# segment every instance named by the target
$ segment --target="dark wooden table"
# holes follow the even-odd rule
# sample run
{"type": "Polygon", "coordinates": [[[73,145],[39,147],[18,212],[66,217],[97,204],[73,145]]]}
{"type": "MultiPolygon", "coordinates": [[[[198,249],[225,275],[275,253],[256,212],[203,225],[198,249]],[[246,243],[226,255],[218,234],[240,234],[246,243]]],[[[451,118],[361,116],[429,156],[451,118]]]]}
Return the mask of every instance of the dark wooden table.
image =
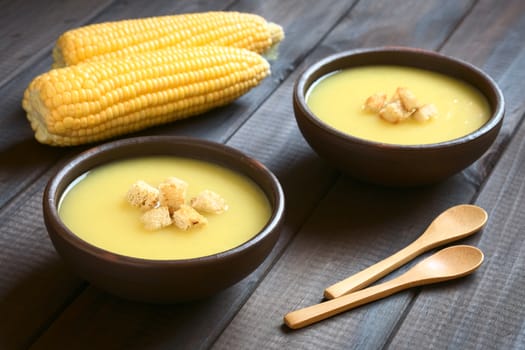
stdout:
{"type": "Polygon", "coordinates": [[[525,349],[525,126],[522,122],[525,110],[525,0],[428,0],[340,1],[336,0],[196,1],[150,0],[146,2],[117,0],[67,1],[56,0],[40,1],[0,1],[0,253],[0,349],[8,349],[338,349],[426,349],[525,349]],[[243,150],[268,166],[282,182],[287,198],[287,218],[276,248],[260,268],[234,286],[210,298],[180,305],[152,305],[122,300],[94,288],[70,271],[53,249],[43,224],[41,203],[44,186],[54,172],[71,157],[88,147],[54,148],[36,143],[21,106],[22,93],[32,78],[51,67],[51,49],[59,34],[70,28],[101,21],[208,10],[236,10],[256,13],[284,26],[287,35],[272,66],[272,77],[231,105],[194,118],[131,135],[187,135],[218,141],[243,150]],[[490,150],[472,166],[440,184],[414,189],[383,188],[361,183],[343,175],[320,159],[304,141],[294,120],[291,101],[292,86],[302,68],[332,53],[349,49],[384,45],[403,45],[434,50],[469,61],[489,73],[501,87],[506,99],[506,114],[502,130],[490,150]],[[484,230],[461,243],[476,245],[485,252],[485,264],[472,276],[447,283],[412,289],[295,332],[282,326],[282,315],[291,310],[321,301],[323,288],[393,253],[416,238],[439,212],[459,203],[475,203],[488,211],[490,220],[484,230]]]}

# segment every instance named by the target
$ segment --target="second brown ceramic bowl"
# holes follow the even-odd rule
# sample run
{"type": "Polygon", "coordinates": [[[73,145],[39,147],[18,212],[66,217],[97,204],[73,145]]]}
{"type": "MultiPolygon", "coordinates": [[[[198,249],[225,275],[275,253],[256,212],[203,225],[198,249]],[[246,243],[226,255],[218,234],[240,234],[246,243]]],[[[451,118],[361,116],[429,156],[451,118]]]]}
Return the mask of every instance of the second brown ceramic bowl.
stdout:
{"type": "Polygon", "coordinates": [[[364,181],[391,186],[415,186],[438,182],[464,169],[480,157],[488,149],[495,139],[502,124],[504,113],[504,98],[499,88],[487,74],[469,63],[434,52],[418,49],[402,47],[387,47],[383,48],[361,49],[344,52],[330,56],[308,67],[300,76],[296,82],[293,93],[293,106],[297,123],[303,135],[312,148],[322,157],[347,174],[364,181]],[[409,66],[437,72],[465,81],[480,90],[488,101],[491,109],[491,117],[481,128],[460,138],[440,143],[416,145],[397,145],[365,140],[337,130],[322,121],[308,108],[305,97],[312,84],[325,75],[339,70],[364,65],[394,65],[409,66]]]}
{"type": "Polygon", "coordinates": [[[257,268],[271,251],[278,237],[284,214],[284,194],[276,177],[261,163],[228,146],[208,141],[184,137],[153,136],[119,140],[95,147],[77,156],[69,162],[52,177],[45,190],[43,202],[44,220],[50,237],[58,253],[75,272],[98,287],[111,293],[129,299],[152,302],[179,302],[208,296],[239,281],[257,268]],[[213,255],[190,259],[170,260],[158,260],[137,258],[121,255],[92,245],[81,239],[68,229],[60,219],[58,211],[59,202],[64,192],[72,182],[87,171],[100,165],[126,158],[151,156],[164,155],[196,159],[224,166],[253,180],[267,196],[272,209],[271,217],[265,226],[248,241],[235,248],[213,255]]]}

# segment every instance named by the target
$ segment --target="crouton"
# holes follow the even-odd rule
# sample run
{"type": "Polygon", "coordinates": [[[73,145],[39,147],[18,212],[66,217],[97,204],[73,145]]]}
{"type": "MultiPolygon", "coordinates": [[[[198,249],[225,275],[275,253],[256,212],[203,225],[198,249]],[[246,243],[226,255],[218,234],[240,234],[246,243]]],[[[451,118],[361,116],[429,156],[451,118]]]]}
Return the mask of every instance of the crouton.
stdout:
{"type": "Polygon", "coordinates": [[[159,190],[156,188],[141,180],[140,180],[132,184],[126,195],[126,200],[132,205],[139,208],[144,211],[152,209],[156,207],[159,199],[159,190]]]}
{"type": "Polygon", "coordinates": [[[365,109],[369,111],[375,112],[383,119],[391,123],[397,123],[405,120],[411,117],[420,122],[424,122],[437,115],[437,110],[434,105],[428,104],[420,106],[414,93],[409,89],[402,87],[398,87],[389,101],[385,103],[386,95],[382,93],[375,94],[369,97],[365,102],[365,109]]]}
{"type": "Polygon", "coordinates": [[[190,204],[192,207],[200,212],[203,212],[216,214],[220,214],[228,209],[225,199],[215,192],[208,190],[204,190],[195,197],[190,200],[190,204]]]}
{"type": "Polygon", "coordinates": [[[197,226],[201,226],[207,224],[208,220],[197,211],[189,205],[182,204],[179,209],[175,211],[172,215],[173,223],[179,228],[185,231],[189,229],[197,226]]]}
{"type": "Polygon", "coordinates": [[[170,177],[158,185],[159,191],[159,202],[160,206],[166,206],[169,210],[171,214],[178,209],[179,209],[181,205],[185,203],[188,186],[186,182],[178,178],[174,177],[170,177]]]}
{"type": "Polygon", "coordinates": [[[397,123],[406,119],[410,116],[410,115],[403,107],[400,101],[401,100],[397,100],[392,102],[387,103],[379,112],[380,117],[389,122],[393,123],[397,123]]]}
{"type": "Polygon", "coordinates": [[[164,206],[154,208],[147,211],[140,217],[140,221],[143,223],[145,228],[150,231],[157,230],[172,224],[172,220],[168,208],[164,206]]]}
{"type": "Polygon", "coordinates": [[[388,96],[384,93],[377,93],[367,98],[364,105],[365,110],[374,113],[378,113],[383,107],[386,101],[387,97],[388,96]]]}
{"type": "Polygon", "coordinates": [[[412,91],[406,88],[401,87],[397,87],[396,93],[400,100],[403,106],[406,111],[411,112],[415,111],[418,107],[418,102],[416,97],[412,91]]]}
{"type": "Polygon", "coordinates": [[[436,116],[437,114],[437,108],[432,104],[425,104],[417,109],[414,114],[413,117],[416,121],[422,122],[426,121],[436,116]]]}

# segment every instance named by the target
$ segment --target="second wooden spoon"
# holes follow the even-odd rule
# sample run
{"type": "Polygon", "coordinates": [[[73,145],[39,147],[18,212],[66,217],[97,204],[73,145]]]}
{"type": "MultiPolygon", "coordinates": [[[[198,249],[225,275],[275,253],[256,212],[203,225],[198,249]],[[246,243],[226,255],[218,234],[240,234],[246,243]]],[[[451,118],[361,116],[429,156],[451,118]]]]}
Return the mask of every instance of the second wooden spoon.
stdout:
{"type": "Polygon", "coordinates": [[[461,239],[470,235],[482,228],[485,224],[487,220],[487,214],[485,210],[478,206],[465,204],[452,207],[448,209],[435,218],[423,234],[409,245],[387,258],[325,289],[324,294],[325,298],[332,299],[367,286],[377,280],[421,254],[429,250],[448,243],[461,239]]]}

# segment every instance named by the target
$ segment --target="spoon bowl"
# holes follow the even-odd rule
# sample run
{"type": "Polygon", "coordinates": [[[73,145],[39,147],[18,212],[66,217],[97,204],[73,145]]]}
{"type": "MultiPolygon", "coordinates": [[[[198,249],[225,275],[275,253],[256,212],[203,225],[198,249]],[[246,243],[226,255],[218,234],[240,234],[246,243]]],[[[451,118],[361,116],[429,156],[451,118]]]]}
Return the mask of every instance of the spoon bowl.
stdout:
{"type": "Polygon", "coordinates": [[[455,245],[441,250],[416,265],[405,273],[405,278],[412,280],[415,284],[411,286],[444,281],[465,276],[476,270],[483,262],[484,256],[480,249],[466,245],[455,245]]]}
{"type": "Polygon", "coordinates": [[[467,204],[463,204],[449,208],[436,217],[421,236],[418,238],[419,244],[426,246],[432,244],[445,244],[458,239],[464,238],[477,231],[483,227],[487,221],[488,215],[485,210],[478,206],[467,204]]]}
{"type": "Polygon", "coordinates": [[[356,290],[363,288],[416,257],[425,252],[437,247],[466,237],[481,229],[486,223],[488,216],[485,210],[478,206],[466,204],[462,204],[449,208],[436,217],[420,237],[401,250],[387,258],[367,268],[362,271],[326,288],[324,292],[325,298],[332,299],[356,290]]]}
{"type": "Polygon", "coordinates": [[[288,313],[284,318],[284,324],[293,329],[301,328],[356,307],[388,296],[407,288],[440,282],[465,276],[476,270],[481,264],[484,258],[483,253],[478,248],[466,245],[456,245],[442,250],[425,259],[401,275],[386,282],[333,299],[288,313]]]}

